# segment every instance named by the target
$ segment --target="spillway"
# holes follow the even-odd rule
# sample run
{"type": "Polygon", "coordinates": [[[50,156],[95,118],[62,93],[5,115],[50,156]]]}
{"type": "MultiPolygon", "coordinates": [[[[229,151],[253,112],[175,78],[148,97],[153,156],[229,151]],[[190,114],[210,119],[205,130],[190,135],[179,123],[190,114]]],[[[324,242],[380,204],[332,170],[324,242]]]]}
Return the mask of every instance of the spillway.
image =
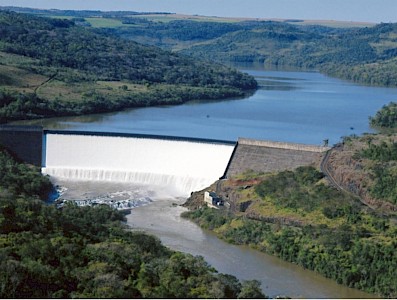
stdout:
{"type": "Polygon", "coordinates": [[[223,175],[234,148],[234,144],[230,142],[223,142],[175,139],[170,139],[158,137],[103,135],[98,134],[60,133],[46,132],[44,141],[45,147],[42,172],[56,178],[77,180],[127,182],[154,185],[171,189],[179,196],[188,196],[192,191],[196,191],[204,188],[211,184],[223,175]]]}

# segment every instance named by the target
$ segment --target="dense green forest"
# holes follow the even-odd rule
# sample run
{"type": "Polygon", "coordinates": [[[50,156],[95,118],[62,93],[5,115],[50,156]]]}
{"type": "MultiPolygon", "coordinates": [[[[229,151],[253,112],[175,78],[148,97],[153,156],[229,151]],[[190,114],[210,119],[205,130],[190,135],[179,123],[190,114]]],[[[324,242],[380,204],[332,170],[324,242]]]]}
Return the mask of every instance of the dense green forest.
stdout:
{"type": "Polygon", "coordinates": [[[51,185],[47,177],[43,177],[38,169],[17,162],[4,151],[0,152],[0,298],[263,298],[259,282],[254,280],[240,283],[234,276],[218,273],[200,257],[172,251],[162,245],[158,239],[140,232],[129,231],[124,224],[125,219],[123,214],[104,205],[96,207],[78,207],[70,204],[58,210],[54,205],[45,204],[41,199],[45,199],[51,185]]]}
{"type": "Polygon", "coordinates": [[[388,138],[376,143],[369,139],[366,146],[356,154],[357,157],[367,159],[372,162],[369,168],[372,172],[374,183],[370,188],[370,194],[377,199],[387,201],[393,204],[397,204],[397,141],[392,137],[395,137],[395,131],[397,127],[397,103],[392,102],[387,105],[385,105],[374,115],[376,116],[370,118],[370,125],[380,130],[387,132],[388,138]]]}
{"type": "Polygon", "coordinates": [[[35,196],[43,200],[47,199],[50,192],[54,189],[48,177],[40,176],[40,168],[32,166],[19,162],[0,146],[0,191],[5,189],[10,193],[14,195],[20,195],[35,196]]]}
{"type": "Polygon", "coordinates": [[[377,143],[373,143],[370,141],[368,145],[356,154],[356,158],[366,159],[370,161],[368,169],[370,170],[373,178],[373,183],[369,188],[370,195],[374,198],[389,202],[393,204],[397,204],[397,172],[396,174],[397,166],[397,142],[392,140],[386,141],[384,140],[377,143]]]}
{"type": "Polygon", "coordinates": [[[205,62],[176,54],[150,46],[146,46],[102,33],[98,33],[83,26],[79,26],[72,20],[39,17],[29,14],[22,14],[6,11],[0,11],[0,81],[1,85],[0,116],[3,122],[15,119],[60,115],[83,114],[118,110],[129,107],[168,104],[177,104],[196,99],[214,99],[245,96],[246,91],[256,89],[256,82],[252,77],[222,65],[205,62]]]}
{"type": "Polygon", "coordinates": [[[352,196],[328,186],[322,182],[323,175],[313,167],[301,167],[294,171],[285,171],[275,174],[252,174],[242,175],[238,180],[261,178],[261,182],[251,187],[244,185],[236,188],[243,202],[250,201],[249,209],[241,204],[240,212],[233,213],[229,210],[218,210],[205,207],[183,214],[206,228],[215,231],[220,237],[232,243],[250,246],[317,272],[342,284],[386,297],[396,298],[397,294],[397,266],[396,241],[397,228],[395,222],[369,209],[352,196]]]}
{"type": "Polygon", "coordinates": [[[382,24],[369,28],[337,30],[329,30],[317,27],[296,26],[280,23],[270,23],[259,24],[256,28],[236,31],[226,34],[215,40],[202,44],[193,46],[181,51],[182,53],[210,58],[219,61],[229,60],[239,62],[259,62],[265,65],[281,67],[293,67],[315,69],[330,75],[362,83],[386,86],[397,86],[397,79],[394,75],[397,71],[397,42],[396,38],[397,30],[397,24],[382,24]]]}
{"type": "Polygon", "coordinates": [[[383,106],[376,114],[375,116],[370,118],[370,125],[376,128],[387,128],[392,129],[397,128],[397,103],[392,102],[387,105],[383,106]]]}
{"type": "Polygon", "coordinates": [[[387,86],[397,86],[397,80],[395,74],[397,70],[397,24],[379,24],[375,26],[366,28],[335,28],[311,25],[296,25],[285,22],[259,21],[228,22],[212,21],[175,20],[167,22],[156,22],[149,19],[135,17],[129,20],[129,24],[134,23],[134,26],[119,26],[99,29],[102,31],[140,42],[158,46],[191,56],[221,62],[244,63],[257,63],[267,66],[283,68],[288,67],[319,70],[324,73],[341,78],[367,84],[387,86]]]}

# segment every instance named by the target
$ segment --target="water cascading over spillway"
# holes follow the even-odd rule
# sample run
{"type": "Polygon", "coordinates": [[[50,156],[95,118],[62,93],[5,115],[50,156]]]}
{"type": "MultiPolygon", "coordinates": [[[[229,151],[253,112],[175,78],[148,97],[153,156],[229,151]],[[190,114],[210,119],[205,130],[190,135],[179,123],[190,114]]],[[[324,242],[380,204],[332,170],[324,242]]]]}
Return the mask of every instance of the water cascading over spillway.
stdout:
{"type": "Polygon", "coordinates": [[[215,143],[185,140],[172,140],[157,138],[114,136],[100,135],[47,133],[45,137],[45,161],[42,172],[56,178],[76,180],[127,182],[160,186],[171,188],[178,194],[174,196],[188,196],[192,191],[196,191],[204,188],[216,181],[224,172],[234,148],[234,144],[220,143],[215,143]]]}

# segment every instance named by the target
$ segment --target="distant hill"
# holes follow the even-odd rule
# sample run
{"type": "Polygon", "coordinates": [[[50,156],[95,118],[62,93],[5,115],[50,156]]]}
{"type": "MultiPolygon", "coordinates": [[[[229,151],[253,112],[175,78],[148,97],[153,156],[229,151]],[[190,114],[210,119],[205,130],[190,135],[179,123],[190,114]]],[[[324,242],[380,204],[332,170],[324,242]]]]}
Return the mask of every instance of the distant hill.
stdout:
{"type": "Polygon", "coordinates": [[[135,42],[100,33],[76,24],[74,20],[38,17],[31,14],[19,14],[14,12],[0,11],[0,82],[1,86],[0,113],[3,122],[8,120],[58,115],[69,115],[117,110],[128,107],[180,103],[193,99],[210,99],[243,96],[246,91],[256,88],[256,82],[252,77],[219,64],[208,63],[169,52],[155,47],[141,45],[135,42]]]}
{"type": "Polygon", "coordinates": [[[384,86],[397,86],[397,76],[395,76],[397,69],[397,24],[379,24],[375,26],[360,28],[340,28],[309,25],[296,25],[283,22],[270,22],[248,21],[236,23],[202,22],[187,20],[181,20],[165,23],[149,23],[135,27],[128,27],[110,28],[106,30],[122,37],[163,47],[191,56],[204,58],[219,62],[248,63],[257,63],[274,67],[292,67],[318,70],[329,75],[361,83],[384,86]]]}
{"type": "Polygon", "coordinates": [[[113,12],[88,11],[39,10],[26,8],[9,7],[4,9],[15,10],[21,12],[74,20],[76,25],[94,28],[97,32],[159,47],[196,58],[225,63],[253,63],[282,68],[288,67],[318,70],[329,75],[365,84],[397,87],[397,76],[393,75],[397,72],[397,24],[389,23],[378,24],[328,21],[314,21],[290,19],[286,20],[269,20],[242,18],[226,18],[180,15],[160,12],[156,13],[119,11],[113,12]]]}

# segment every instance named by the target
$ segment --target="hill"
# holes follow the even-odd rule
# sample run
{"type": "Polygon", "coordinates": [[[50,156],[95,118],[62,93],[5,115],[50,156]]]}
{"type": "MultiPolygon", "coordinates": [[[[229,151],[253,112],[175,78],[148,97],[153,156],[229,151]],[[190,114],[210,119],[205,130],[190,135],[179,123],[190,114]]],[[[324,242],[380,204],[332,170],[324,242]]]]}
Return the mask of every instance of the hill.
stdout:
{"type": "Polygon", "coordinates": [[[194,99],[210,99],[232,97],[242,97],[248,90],[256,89],[256,82],[252,77],[219,64],[212,64],[172,53],[155,47],[141,45],[137,43],[93,31],[82,26],[78,26],[71,20],[38,17],[33,15],[2,11],[0,15],[0,82],[2,86],[0,108],[1,122],[15,119],[93,113],[118,110],[129,107],[181,103],[194,99]]]}
{"type": "Polygon", "coordinates": [[[387,86],[397,86],[397,81],[394,75],[397,69],[397,43],[395,39],[397,32],[397,24],[380,24],[370,28],[331,29],[318,26],[296,26],[280,23],[269,23],[259,25],[252,29],[246,28],[225,34],[217,38],[186,47],[181,53],[197,56],[204,56],[217,61],[256,62],[269,66],[286,67],[294,67],[310,69],[316,69],[326,74],[345,79],[367,84],[387,86]]]}
{"type": "MultiPolygon", "coordinates": [[[[397,150],[397,141],[395,112],[395,103],[391,103],[381,109],[371,121],[372,125],[387,130],[387,133],[372,134],[344,137],[343,142],[330,150],[322,161],[293,169],[279,170],[279,165],[275,164],[272,170],[264,172],[248,170],[242,174],[235,174],[225,180],[220,180],[204,190],[192,194],[185,204],[191,210],[183,215],[191,219],[231,243],[246,245],[271,254],[317,272],[340,283],[385,297],[397,297],[397,254],[395,250],[397,246],[397,178],[396,174],[397,150]],[[225,206],[218,209],[207,208],[204,202],[204,191],[215,191],[218,196],[226,202],[225,206]]],[[[289,159],[283,156],[283,164],[289,159]]]]}
{"type": "Polygon", "coordinates": [[[267,66],[283,68],[288,67],[318,70],[329,75],[366,84],[385,86],[397,86],[397,81],[394,75],[397,69],[397,43],[396,39],[397,29],[397,24],[340,24],[336,26],[328,22],[309,22],[302,20],[281,20],[277,21],[244,19],[224,19],[194,16],[156,15],[138,15],[124,16],[107,16],[108,20],[119,21],[109,26],[105,22],[99,23],[91,18],[84,18],[87,25],[96,27],[100,31],[143,43],[153,45],[191,56],[226,63],[257,63],[267,66]]]}
{"type": "Polygon", "coordinates": [[[181,15],[166,13],[78,11],[44,10],[11,7],[6,9],[48,16],[56,19],[67,18],[84,27],[90,27],[100,32],[145,44],[155,46],[194,57],[223,63],[242,64],[253,63],[280,68],[288,67],[318,70],[329,75],[365,84],[396,87],[397,83],[395,74],[397,70],[397,24],[389,23],[376,24],[364,23],[297,20],[271,20],[240,18],[223,18],[181,15]]]}
{"type": "MultiPolygon", "coordinates": [[[[323,175],[317,168],[310,167],[300,167],[293,171],[285,171],[263,174],[252,172],[245,173],[226,180],[217,182],[205,190],[215,192],[228,203],[224,208],[216,209],[206,207],[203,201],[203,191],[194,193],[185,205],[192,209],[183,216],[214,232],[219,237],[231,243],[249,246],[314,271],[339,283],[385,297],[395,298],[397,294],[396,276],[397,256],[395,252],[397,227],[394,211],[389,209],[390,215],[384,215],[377,209],[373,209],[363,204],[356,195],[336,189],[328,184],[323,175]]],[[[391,208],[384,206],[380,208],[384,211],[391,208]]]]}

